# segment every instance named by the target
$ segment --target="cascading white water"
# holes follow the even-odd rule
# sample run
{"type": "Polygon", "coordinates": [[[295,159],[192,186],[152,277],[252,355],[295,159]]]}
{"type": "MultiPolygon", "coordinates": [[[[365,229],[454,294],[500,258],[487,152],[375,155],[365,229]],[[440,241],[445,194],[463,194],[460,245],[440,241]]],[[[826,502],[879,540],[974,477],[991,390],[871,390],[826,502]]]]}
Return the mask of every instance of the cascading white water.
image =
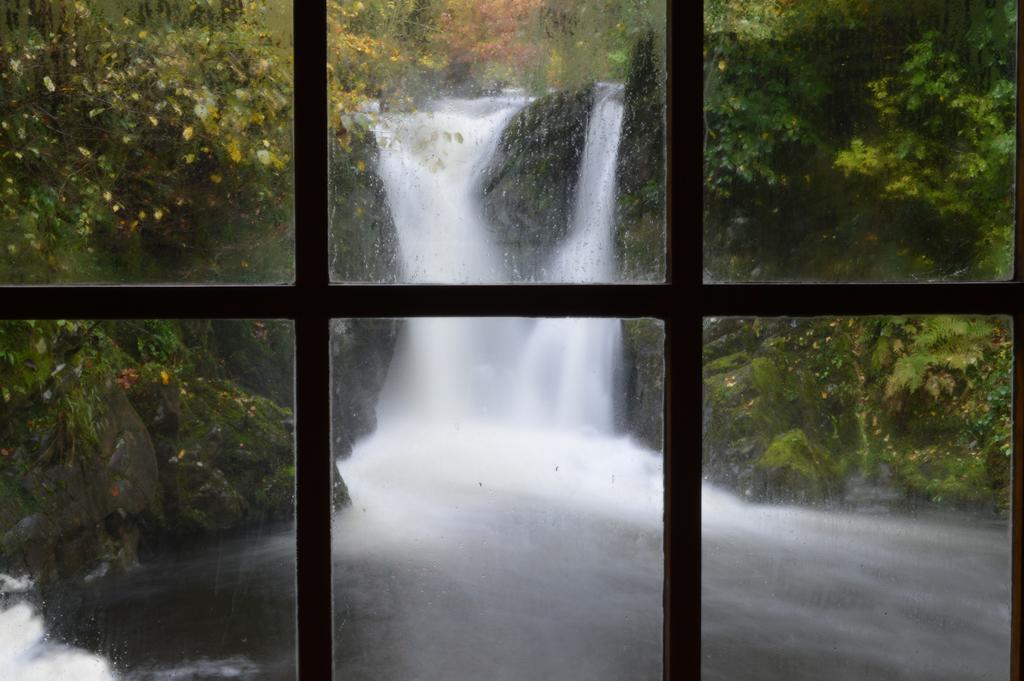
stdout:
{"type": "Polygon", "coordinates": [[[73,679],[77,681],[115,681],[115,676],[108,662],[103,658],[84,651],[48,641],[42,618],[30,604],[17,600],[17,595],[31,588],[31,583],[25,579],[16,579],[0,573],[0,677],[6,681],[53,681],[61,679],[73,679]]]}
{"type": "MultiPolygon", "coordinates": [[[[409,319],[404,328],[378,408],[378,428],[337,465],[354,503],[335,520],[337,596],[342,624],[336,642],[341,675],[357,678],[519,681],[524,678],[653,680],[661,675],[661,620],[663,471],[661,457],[615,431],[615,374],[622,361],[621,322],[607,319],[409,319]]],[[[384,147],[379,163],[400,242],[403,279],[413,282],[498,282],[510,279],[489,235],[478,196],[478,179],[505,125],[525,99],[442,100],[432,112],[387,118],[377,133],[384,147]]],[[[614,172],[623,110],[615,87],[598,88],[578,180],[575,215],[564,243],[549,258],[545,276],[552,281],[582,282],[609,281],[613,270],[614,172]]]]}
{"type": "Polygon", "coordinates": [[[613,230],[616,190],[616,164],[621,135],[623,112],[620,86],[599,83],[596,90],[596,100],[588,127],[578,186],[572,227],[567,241],[554,256],[551,271],[551,281],[580,282],[610,282],[614,274],[613,230]]]}
{"type": "MultiPolygon", "coordinates": [[[[400,373],[401,389],[390,389],[405,398],[404,408],[382,410],[382,420],[395,413],[408,417],[463,419],[484,416],[517,424],[549,425],[611,433],[613,417],[613,380],[621,349],[618,320],[558,319],[512,322],[505,320],[424,319],[408,322],[403,369],[400,373]],[[494,348],[503,344],[507,352],[495,353],[494,348]]],[[[379,167],[398,234],[403,279],[410,282],[465,283],[499,282],[509,278],[488,234],[478,193],[478,179],[495,149],[505,124],[528,100],[514,95],[473,100],[444,99],[427,112],[384,117],[376,131],[382,149],[379,167]]],[[[610,282],[614,266],[613,239],[616,165],[623,113],[620,86],[604,84],[597,86],[580,167],[572,225],[565,241],[551,257],[545,278],[554,282],[610,282]]]]}

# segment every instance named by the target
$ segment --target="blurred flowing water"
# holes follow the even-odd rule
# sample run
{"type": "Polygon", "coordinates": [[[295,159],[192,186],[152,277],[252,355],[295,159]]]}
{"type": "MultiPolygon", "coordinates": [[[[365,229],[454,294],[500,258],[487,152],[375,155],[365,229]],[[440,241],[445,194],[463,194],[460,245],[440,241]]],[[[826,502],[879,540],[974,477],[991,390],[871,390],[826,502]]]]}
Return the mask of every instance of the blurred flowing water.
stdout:
{"type": "Polygon", "coordinates": [[[871,514],[749,504],[724,491],[705,485],[702,491],[702,675],[703,681],[816,681],[824,675],[831,681],[1005,681],[1010,678],[1010,538],[1007,523],[951,513],[871,514]]]}
{"type": "MultiPolygon", "coordinates": [[[[354,501],[334,521],[337,677],[353,681],[580,679],[660,679],[662,654],[662,458],[614,429],[622,366],[621,323],[616,319],[410,319],[405,325],[378,408],[378,428],[338,465],[354,501]]],[[[506,97],[443,101],[430,113],[394,117],[378,133],[387,141],[380,165],[398,231],[406,280],[450,283],[499,281],[507,278],[485,225],[474,185],[504,126],[525,100],[506,97]],[[462,142],[444,140],[458,131],[462,142]]],[[[586,139],[573,224],[546,271],[553,281],[607,281],[612,271],[614,173],[622,116],[618,90],[599,88],[586,139]]]]}
{"type": "Polygon", "coordinates": [[[53,595],[42,603],[34,595],[23,601],[21,593],[9,593],[7,603],[0,599],[0,678],[4,681],[211,681],[242,679],[250,681],[289,681],[295,679],[295,527],[283,524],[185,549],[166,548],[158,555],[149,556],[127,575],[92,575],[84,587],[53,595]]]}

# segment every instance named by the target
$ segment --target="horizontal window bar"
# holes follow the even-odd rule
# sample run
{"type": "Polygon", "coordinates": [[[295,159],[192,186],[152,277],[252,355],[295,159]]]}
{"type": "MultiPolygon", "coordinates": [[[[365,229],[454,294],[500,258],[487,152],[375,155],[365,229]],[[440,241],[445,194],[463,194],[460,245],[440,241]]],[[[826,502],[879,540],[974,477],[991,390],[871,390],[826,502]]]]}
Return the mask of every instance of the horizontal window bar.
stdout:
{"type": "Polygon", "coordinates": [[[254,318],[437,316],[565,316],[668,317],[672,312],[673,299],[682,297],[671,285],[521,285],[513,286],[272,286],[201,286],[33,287],[0,289],[0,318],[254,318]]]}
{"type": "Polygon", "coordinates": [[[699,310],[690,310],[705,316],[784,316],[891,314],[1011,314],[1024,311],[1024,282],[978,282],[980,283],[806,284],[711,284],[701,286],[699,310]]]}

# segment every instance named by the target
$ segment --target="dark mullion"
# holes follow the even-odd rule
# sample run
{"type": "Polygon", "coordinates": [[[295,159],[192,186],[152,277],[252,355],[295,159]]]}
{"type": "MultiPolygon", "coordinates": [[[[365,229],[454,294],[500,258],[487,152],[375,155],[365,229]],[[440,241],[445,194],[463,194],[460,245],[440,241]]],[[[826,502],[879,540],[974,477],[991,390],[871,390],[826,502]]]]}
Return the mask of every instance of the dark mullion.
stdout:
{"type": "MultiPolygon", "coordinates": [[[[333,671],[333,610],[331,565],[330,428],[329,313],[317,305],[328,285],[327,140],[327,32],[325,2],[294,2],[295,92],[294,98],[296,286],[284,288],[175,289],[144,292],[147,298],[174,299],[161,301],[182,316],[296,317],[296,391],[297,631],[297,668],[300,681],[330,679],[333,671]]],[[[161,305],[149,305],[149,309],[161,310],[161,305]]]]}
{"type": "Polygon", "coordinates": [[[700,296],[702,312],[708,316],[801,316],[826,315],[945,314],[1009,314],[1024,310],[1024,281],[977,283],[901,283],[885,284],[875,283],[853,284],[709,284],[702,286],[700,296]]]}
{"type": "Polygon", "coordinates": [[[333,663],[333,615],[331,549],[331,527],[332,511],[330,489],[332,458],[329,454],[330,432],[330,409],[329,320],[325,317],[304,317],[296,322],[296,436],[297,457],[296,478],[298,671],[300,681],[331,679],[333,663]]]}
{"type": "MultiPolygon", "coordinates": [[[[683,299],[681,292],[668,285],[586,285],[442,286],[327,286],[324,259],[314,256],[317,249],[302,247],[306,241],[299,239],[300,251],[308,256],[299,260],[299,282],[298,286],[164,287],[125,286],[121,287],[45,287],[0,290],[0,318],[80,318],[84,319],[165,318],[299,318],[305,316],[351,317],[456,316],[668,316],[675,302],[683,299]],[[320,267],[323,276],[305,274],[311,266],[320,267]]],[[[318,232],[315,224],[306,227],[307,231],[318,232]]]]}

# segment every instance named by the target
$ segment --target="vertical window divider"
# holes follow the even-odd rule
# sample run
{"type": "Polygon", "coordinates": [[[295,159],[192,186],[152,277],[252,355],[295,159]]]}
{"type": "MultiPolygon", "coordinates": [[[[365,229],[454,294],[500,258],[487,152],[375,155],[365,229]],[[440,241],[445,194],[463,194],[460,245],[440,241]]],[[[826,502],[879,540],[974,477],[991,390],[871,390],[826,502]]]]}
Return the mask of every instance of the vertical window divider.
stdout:
{"type": "Polygon", "coordinates": [[[330,679],[333,672],[333,611],[331,564],[331,507],[330,388],[329,319],[325,309],[329,284],[328,262],[327,91],[327,37],[326,2],[293,2],[294,35],[294,140],[296,275],[291,312],[296,321],[296,514],[297,663],[299,680],[330,679]]]}

